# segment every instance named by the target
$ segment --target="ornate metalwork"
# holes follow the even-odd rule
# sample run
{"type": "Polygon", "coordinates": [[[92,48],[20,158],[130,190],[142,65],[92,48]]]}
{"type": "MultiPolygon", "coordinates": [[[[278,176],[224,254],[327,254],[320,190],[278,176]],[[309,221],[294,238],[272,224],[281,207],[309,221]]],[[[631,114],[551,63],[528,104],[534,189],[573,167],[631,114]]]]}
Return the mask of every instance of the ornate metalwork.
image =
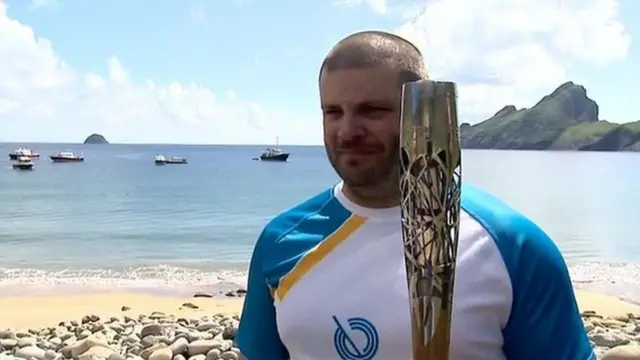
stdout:
{"type": "Polygon", "coordinates": [[[414,360],[448,360],[453,302],[453,297],[459,229],[461,186],[461,151],[457,113],[455,83],[425,80],[404,84],[401,121],[401,174],[400,187],[402,198],[402,228],[412,321],[412,337],[414,360]]]}

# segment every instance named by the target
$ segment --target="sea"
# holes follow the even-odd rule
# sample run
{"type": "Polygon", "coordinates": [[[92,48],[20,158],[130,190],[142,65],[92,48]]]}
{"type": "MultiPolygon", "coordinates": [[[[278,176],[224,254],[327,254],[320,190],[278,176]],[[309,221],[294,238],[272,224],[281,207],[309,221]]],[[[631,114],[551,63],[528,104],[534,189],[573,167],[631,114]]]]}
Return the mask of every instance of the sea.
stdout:
{"type": "MultiPolygon", "coordinates": [[[[261,230],[274,216],[336,183],[339,179],[328,162],[323,147],[282,147],[292,155],[287,163],[253,161],[262,150],[260,146],[8,144],[0,144],[0,295],[32,295],[76,291],[136,291],[186,294],[195,291],[219,292],[244,286],[252,248],[261,230]],[[19,146],[25,146],[40,154],[33,171],[15,171],[7,155],[19,146]],[[47,156],[59,151],[72,151],[85,155],[84,163],[52,163],[47,156]],[[188,165],[155,166],[152,160],[155,154],[187,157],[188,165]]],[[[483,188],[507,202],[539,224],[554,240],[564,255],[576,287],[610,294],[640,303],[640,153],[621,153],[463,150],[463,179],[483,188]]]]}

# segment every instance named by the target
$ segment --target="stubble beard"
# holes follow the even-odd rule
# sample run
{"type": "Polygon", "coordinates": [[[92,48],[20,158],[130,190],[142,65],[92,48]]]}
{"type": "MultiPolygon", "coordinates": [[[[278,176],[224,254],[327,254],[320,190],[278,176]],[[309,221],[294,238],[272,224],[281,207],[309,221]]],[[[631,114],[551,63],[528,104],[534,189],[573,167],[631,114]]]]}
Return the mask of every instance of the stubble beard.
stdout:
{"type": "Polygon", "coordinates": [[[344,169],[336,154],[327,149],[328,158],[333,168],[343,181],[345,185],[354,190],[359,189],[373,194],[382,192],[384,193],[389,192],[388,186],[397,188],[400,175],[399,170],[399,151],[395,150],[381,158],[379,163],[374,166],[363,169],[344,169]]]}

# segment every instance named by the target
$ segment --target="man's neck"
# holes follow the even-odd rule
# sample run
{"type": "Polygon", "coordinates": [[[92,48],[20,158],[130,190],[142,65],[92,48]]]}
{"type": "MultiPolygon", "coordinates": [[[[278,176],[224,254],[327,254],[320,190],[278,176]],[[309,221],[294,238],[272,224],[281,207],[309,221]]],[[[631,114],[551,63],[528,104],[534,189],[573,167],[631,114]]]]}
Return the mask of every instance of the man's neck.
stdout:
{"type": "Polygon", "coordinates": [[[350,187],[345,183],[342,188],[342,191],[347,198],[354,203],[360,206],[368,208],[389,208],[399,206],[401,202],[399,188],[395,187],[379,188],[381,187],[350,187]]]}

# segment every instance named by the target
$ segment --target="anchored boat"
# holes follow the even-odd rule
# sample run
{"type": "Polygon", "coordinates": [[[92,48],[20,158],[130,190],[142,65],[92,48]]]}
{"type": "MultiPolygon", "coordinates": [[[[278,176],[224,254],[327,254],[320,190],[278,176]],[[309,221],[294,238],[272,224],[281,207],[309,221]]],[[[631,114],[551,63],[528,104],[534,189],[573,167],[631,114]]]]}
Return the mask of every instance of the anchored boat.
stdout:
{"type": "Polygon", "coordinates": [[[57,163],[62,162],[81,162],[85,161],[83,155],[77,155],[72,152],[66,151],[64,152],[59,152],[54,155],[50,156],[50,158],[53,162],[57,163]]]}
{"type": "Polygon", "coordinates": [[[154,162],[156,165],[177,164],[187,164],[187,162],[186,158],[180,156],[176,156],[170,157],[168,158],[163,155],[157,154],[154,158],[154,162]]]}
{"type": "Polygon", "coordinates": [[[260,155],[256,160],[269,161],[287,162],[290,153],[284,152],[279,148],[278,143],[278,139],[276,139],[276,147],[270,148],[266,148],[260,155]]]}
{"type": "Polygon", "coordinates": [[[9,154],[10,161],[11,160],[18,160],[19,157],[26,157],[31,159],[35,159],[39,158],[39,154],[34,152],[30,149],[22,147],[19,147],[9,154]]]}
{"type": "Polygon", "coordinates": [[[18,170],[32,170],[34,165],[34,164],[31,158],[27,156],[19,156],[16,160],[16,162],[12,164],[13,169],[18,170]]]}
{"type": "Polygon", "coordinates": [[[290,154],[285,152],[283,152],[278,148],[266,148],[261,154],[259,158],[260,160],[265,161],[276,161],[285,162],[287,161],[290,154]]]}

